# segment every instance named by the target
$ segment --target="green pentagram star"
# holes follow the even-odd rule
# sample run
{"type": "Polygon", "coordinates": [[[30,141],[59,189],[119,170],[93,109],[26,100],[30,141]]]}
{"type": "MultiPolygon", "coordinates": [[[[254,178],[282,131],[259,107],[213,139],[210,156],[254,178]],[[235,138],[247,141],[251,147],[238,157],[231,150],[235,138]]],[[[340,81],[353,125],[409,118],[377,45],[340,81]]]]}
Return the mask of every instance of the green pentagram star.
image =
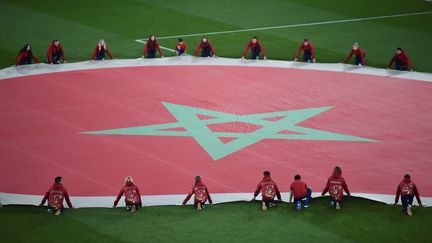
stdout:
{"type": "Polygon", "coordinates": [[[244,115],[239,115],[175,104],[163,102],[163,104],[177,120],[177,122],[162,124],[105,130],[87,132],[83,132],[87,134],[132,135],[159,136],[184,136],[193,137],[212,158],[213,160],[217,160],[258,142],[264,139],[310,140],[349,141],[376,142],[376,140],[348,135],[340,134],[309,128],[297,126],[297,124],[315,116],[332,108],[331,106],[317,108],[313,108],[275,112],[244,115]],[[260,128],[252,132],[215,132],[211,131],[208,125],[230,123],[232,122],[242,122],[260,126],[260,128]],[[219,138],[232,138],[233,140],[227,143],[223,143],[219,138]],[[197,115],[203,115],[209,117],[209,119],[200,119],[197,115]],[[169,129],[183,128],[183,131],[170,130],[169,129]],[[268,119],[280,118],[274,122],[268,119]],[[280,133],[284,131],[292,132],[288,134],[280,133]]]}

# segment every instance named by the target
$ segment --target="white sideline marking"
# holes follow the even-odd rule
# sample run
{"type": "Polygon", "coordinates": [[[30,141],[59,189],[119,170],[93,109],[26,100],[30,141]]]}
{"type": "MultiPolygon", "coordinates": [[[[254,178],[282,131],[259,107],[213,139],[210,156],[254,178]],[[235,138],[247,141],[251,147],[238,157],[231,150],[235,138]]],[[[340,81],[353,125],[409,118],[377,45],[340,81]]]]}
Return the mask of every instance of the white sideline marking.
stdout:
{"type": "MultiPolygon", "coordinates": [[[[190,34],[179,35],[159,37],[157,39],[161,40],[162,39],[169,39],[183,37],[188,37],[208,35],[213,35],[224,34],[244,32],[275,29],[292,28],[296,27],[311,26],[331,24],[341,23],[354,22],[370,20],[382,19],[389,18],[402,17],[420,15],[431,14],[432,11],[428,11],[426,12],[422,12],[402,14],[390,15],[370,17],[361,18],[347,19],[337,20],[318,22],[298,24],[285,25],[277,26],[262,27],[245,29],[241,29],[225,31],[213,32],[200,33],[190,34]]],[[[138,39],[134,41],[140,42],[146,39],[138,39]]],[[[425,1],[432,2],[432,0],[427,0],[425,1]]]]}

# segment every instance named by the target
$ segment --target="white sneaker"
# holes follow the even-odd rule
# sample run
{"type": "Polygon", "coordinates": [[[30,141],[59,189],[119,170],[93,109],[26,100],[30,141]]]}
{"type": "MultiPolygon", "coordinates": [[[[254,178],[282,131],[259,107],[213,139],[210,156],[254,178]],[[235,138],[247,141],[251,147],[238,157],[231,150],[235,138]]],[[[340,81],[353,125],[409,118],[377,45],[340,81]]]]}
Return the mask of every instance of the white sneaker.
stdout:
{"type": "Polygon", "coordinates": [[[412,216],[411,205],[408,205],[407,210],[407,212],[408,216],[412,216]]]}
{"type": "Polygon", "coordinates": [[[339,202],[336,202],[336,210],[340,210],[341,209],[340,204],[339,202]]]}
{"type": "Polygon", "coordinates": [[[267,209],[266,205],[263,201],[262,206],[263,211],[266,211],[267,209]]]}

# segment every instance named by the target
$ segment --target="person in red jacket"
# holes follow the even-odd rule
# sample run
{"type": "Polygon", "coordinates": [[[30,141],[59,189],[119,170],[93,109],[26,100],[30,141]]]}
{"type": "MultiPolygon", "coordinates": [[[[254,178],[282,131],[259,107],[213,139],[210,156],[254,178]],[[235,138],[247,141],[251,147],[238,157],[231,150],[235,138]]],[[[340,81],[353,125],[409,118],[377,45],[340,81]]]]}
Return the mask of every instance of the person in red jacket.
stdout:
{"type": "Polygon", "coordinates": [[[354,64],[360,66],[361,66],[366,64],[365,55],[364,51],[361,49],[358,43],[354,43],[351,50],[349,54],[344,61],[344,63],[346,63],[351,59],[352,55],[355,55],[355,59],[354,64]]]}
{"type": "Polygon", "coordinates": [[[315,54],[313,45],[308,39],[304,39],[304,40],[300,45],[296,54],[294,61],[298,61],[298,58],[301,52],[303,51],[303,61],[306,62],[316,62],[315,54]]]}
{"type": "Polygon", "coordinates": [[[245,59],[245,57],[250,48],[251,50],[251,58],[254,59],[259,59],[261,54],[263,59],[266,60],[267,58],[263,47],[261,43],[257,38],[255,35],[248,43],[242,55],[242,59],[245,59]]]}
{"type": "Polygon", "coordinates": [[[184,205],[188,202],[192,195],[194,195],[194,206],[197,210],[201,210],[205,205],[206,201],[208,200],[210,204],[212,204],[212,200],[208,190],[206,186],[203,183],[200,176],[196,176],[195,178],[195,182],[191,190],[183,202],[182,205],[184,205]]]}
{"type": "Polygon", "coordinates": [[[341,176],[342,172],[341,168],[337,166],[334,169],[332,176],[329,177],[326,186],[322,192],[322,196],[323,196],[328,192],[329,192],[331,200],[331,205],[334,206],[338,210],[340,209],[343,196],[344,189],[348,196],[350,196],[350,193],[347,185],[344,178],[341,176]]]}
{"type": "Polygon", "coordinates": [[[304,207],[309,207],[311,200],[312,188],[308,187],[306,183],[301,180],[301,176],[299,175],[295,175],[294,180],[291,185],[290,188],[291,192],[290,193],[290,197],[289,201],[291,204],[291,202],[294,197],[294,205],[297,210],[300,211],[302,206],[302,202],[304,202],[304,207]]]}
{"type": "Polygon", "coordinates": [[[416,184],[412,181],[410,175],[406,174],[403,179],[398,185],[396,193],[395,202],[396,206],[399,200],[399,196],[401,196],[402,207],[404,212],[411,217],[412,213],[411,208],[413,202],[414,196],[415,194],[419,206],[423,207],[416,184]]]}
{"type": "Polygon", "coordinates": [[[60,64],[62,60],[64,62],[62,63],[67,63],[62,45],[61,45],[59,40],[53,40],[49,47],[48,51],[47,52],[48,63],[51,64],[60,64]]]}
{"type": "Polygon", "coordinates": [[[181,56],[186,55],[186,51],[187,47],[185,42],[184,42],[182,38],[180,38],[179,37],[178,42],[175,49],[175,53],[177,56],[181,56]]]}
{"type": "Polygon", "coordinates": [[[98,43],[93,52],[92,55],[91,59],[94,60],[105,60],[106,53],[112,59],[114,58],[106,43],[102,38],[98,43]]]}
{"type": "Polygon", "coordinates": [[[155,35],[150,35],[150,36],[146,43],[142,57],[143,58],[154,58],[156,57],[156,53],[157,51],[159,52],[161,57],[163,58],[164,56],[163,52],[161,50],[158,42],[155,37],[155,35]]]}
{"type": "Polygon", "coordinates": [[[213,46],[210,42],[206,36],[203,36],[201,41],[197,48],[196,49],[194,55],[197,56],[201,51],[201,57],[215,57],[215,52],[213,46]]]}
{"type": "Polygon", "coordinates": [[[264,171],[263,175],[264,175],[263,179],[260,181],[256,188],[252,201],[254,201],[257,196],[261,191],[262,197],[262,208],[264,211],[268,209],[267,208],[275,206],[274,201],[275,196],[277,196],[278,200],[281,201],[281,195],[277,185],[272,179],[269,171],[264,171]]]}
{"type": "Polygon", "coordinates": [[[413,68],[410,60],[408,56],[404,50],[401,49],[403,48],[398,47],[395,54],[390,61],[388,65],[388,69],[392,69],[391,68],[394,62],[396,70],[405,71],[413,71],[413,68]]]}
{"type": "Polygon", "coordinates": [[[48,210],[49,214],[54,212],[56,216],[61,214],[64,210],[63,201],[65,199],[69,208],[73,208],[68,193],[66,189],[63,185],[63,181],[62,177],[59,176],[55,178],[55,183],[49,188],[41,202],[39,206],[43,206],[48,199],[48,210]]]}
{"type": "Polygon", "coordinates": [[[125,183],[121,190],[119,192],[114,203],[113,207],[116,207],[119,201],[124,194],[125,198],[126,210],[133,212],[134,212],[140,207],[142,207],[142,203],[140,193],[138,187],[133,183],[133,179],[130,175],[125,178],[125,183]]]}
{"type": "Polygon", "coordinates": [[[20,65],[24,65],[31,64],[32,60],[32,59],[37,63],[39,63],[40,62],[38,58],[33,55],[32,49],[30,44],[26,44],[19,52],[18,56],[16,60],[16,66],[20,65]]]}

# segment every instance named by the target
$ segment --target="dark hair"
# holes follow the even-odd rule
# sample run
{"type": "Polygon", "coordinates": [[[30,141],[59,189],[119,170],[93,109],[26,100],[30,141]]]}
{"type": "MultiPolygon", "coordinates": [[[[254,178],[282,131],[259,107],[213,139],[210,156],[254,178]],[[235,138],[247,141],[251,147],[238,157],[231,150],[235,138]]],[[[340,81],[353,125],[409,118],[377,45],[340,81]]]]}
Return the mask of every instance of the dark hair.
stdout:
{"type": "Polygon", "coordinates": [[[309,41],[306,37],[303,42],[305,42],[309,41]]]}
{"type": "Polygon", "coordinates": [[[201,181],[201,177],[200,176],[196,176],[195,179],[195,183],[199,181],[201,181]]]}
{"type": "Polygon", "coordinates": [[[257,39],[257,36],[253,36],[252,39],[257,39]]]}
{"type": "Polygon", "coordinates": [[[60,184],[61,180],[62,182],[62,177],[61,176],[57,176],[56,178],[55,176],[55,183],[60,184]]]}
{"type": "Polygon", "coordinates": [[[180,38],[179,37],[178,42],[182,42],[183,40],[184,39],[180,38]]]}
{"type": "Polygon", "coordinates": [[[398,48],[395,49],[401,51],[402,51],[402,48],[398,47],[398,48]]]}
{"type": "Polygon", "coordinates": [[[301,180],[301,176],[297,174],[297,175],[294,176],[294,179],[297,180],[301,180]]]}
{"type": "MultiPolygon", "coordinates": [[[[30,48],[31,48],[30,44],[24,44],[26,45],[22,48],[21,49],[19,52],[19,54],[20,54],[27,51],[27,47],[30,46],[30,48]]],[[[32,53],[32,49],[30,49],[30,53],[32,53]]]]}
{"type": "Polygon", "coordinates": [[[409,174],[405,174],[404,177],[406,179],[410,179],[410,175],[409,174]]]}
{"type": "Polygon", "coordinates": [[[264,171],[263,174],[265,176],[270,176],[270,172],[268,171],[264,171]]]}
{"type": "Polygon", "coordinates": [[[334,169],[334,174],[342,174],[342,169],[338,166],[337,165],[334,169]]]}
{"type": "Polygon", "coordinates": [[[51,42],[53,43],[58,42],[58,39],[55,39],[51,42]]]}

